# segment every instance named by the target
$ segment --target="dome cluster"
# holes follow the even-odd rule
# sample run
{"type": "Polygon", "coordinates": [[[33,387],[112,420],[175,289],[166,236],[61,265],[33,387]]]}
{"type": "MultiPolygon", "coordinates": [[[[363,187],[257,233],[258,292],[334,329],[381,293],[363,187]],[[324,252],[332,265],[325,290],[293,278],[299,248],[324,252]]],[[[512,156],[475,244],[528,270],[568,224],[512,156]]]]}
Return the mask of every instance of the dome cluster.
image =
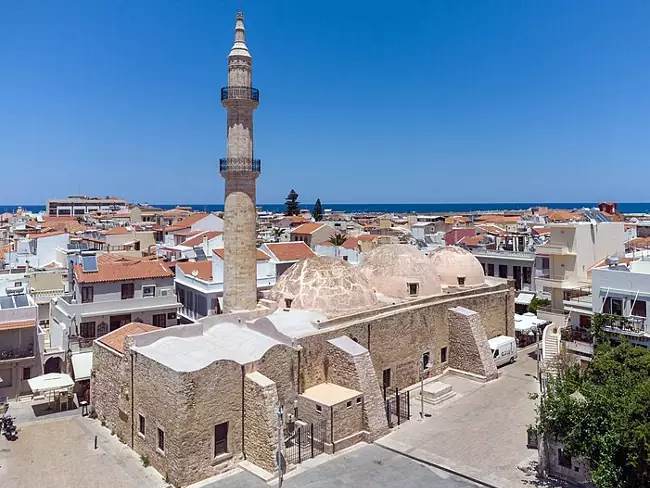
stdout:
{"type": "Polygon", "coordinates": [[[443,247],[427,257],[415,247],[407,244],[381,245],[365,255],[362,264],[356,267],[340,259],[320,256],[307,259],[297,263],[279,277],[268,298],[277,303],[278,307],[321,312],[330,318],[370,309],[379,306],[378,295],[403,299],[431,296],[442,294],[444,289],[455,287],[476,287],[485,284],[485,276],[480,262],[469,252],[457,247],[443,247]]]}

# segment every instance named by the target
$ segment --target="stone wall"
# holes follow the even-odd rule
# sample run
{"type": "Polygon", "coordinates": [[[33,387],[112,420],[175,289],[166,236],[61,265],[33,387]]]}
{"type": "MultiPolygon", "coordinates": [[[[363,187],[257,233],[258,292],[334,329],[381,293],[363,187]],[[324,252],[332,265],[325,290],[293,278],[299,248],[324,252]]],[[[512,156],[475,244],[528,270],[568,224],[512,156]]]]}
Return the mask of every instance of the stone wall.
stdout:
{"type": "Polygon", "coordinates": [[[388,432],[388,426],[385,411],[383,396],[375,372],[369,352],[365,348],[346,337],[341,337],[327,343],[328,381],[344,387],[363,392],[363,396],[361,400],[363,427],[368,433],[368,441],[374,440],[388,432]]]}
{"type": "Polygon", "coordinates": [[[108,427],[120,433],[124,432],[124,424],[119,415],[119,399],[122,393],[123,385],[122,386],[123,377],[121,373],[124,368],[125,359],[123,355],[97,342],[93,342],[93,362],[90,383],[90,406],[97,413],[98,419],[105,422],[108,427]]]}
{"type": "Polygon", "coordinates": [[[360,395],[359,397],[351,399],[345,402],[340,403],[332,407],[333,423],[333,440],[336,448],[337,442],[342,441],[364,430],[363,413],[363,399],[360,395]]]}
{"type": "Polygon", "coordinates": [[[244,404],[245,408],[244,419],[244,448],[246,459],[272,473],[276,469],[275,455],[277,447],[277,414],[278,397],[275,383],[260,373],[256,372],[246,375],[244,382],[244,404]]]}
{"type": "Polygon", "coordinates": [[[391,387],[405,388],[419,381],[422,354],[428,352],[433,366],[426,376],[442,374],[450,365],[441,361],[441,349],[446,347],[449,358],[449,336],[450,324],[447,309],[462,306],[476,311],[480,314],[487,339],[501,335],[514,335],[514,305],[513,290],[505,283],[494,286],[460,292],[456,294],[433,297],[340,318],[324,323],[321,330],[309,336],[301,338],[297,341],[303,348],[301,368],[301,391],[327,380],[327,369],[330,362],[326,361],[326,341],[342,335],[357,339],[360,344],[369,350],[378,380],[382,383],[383,371],[390,368],[391,387]]]}
{"type": "Polygon", "coordinates": [[[540,462],[544,462],[547,471],[550,476],[566,481],[579,486],[591,487],[593,486],[590,482],[590,474],[591,468],[589,462],[582,458],[576,457],[566,457],[564,466],[560,465],[560,456],[563,446],[562,442],[555,440],[553,436],[543,435],[541,437],[543,444],[543,450],[546,459],[542,460],[542,452],[540,449],[540,462]]]}
{"type": "Polygon", "coordinates": [[[484,377],[489,380],[498,378],[497,369],[491,354],[486,334],[481,322],[482,317],[477,312],[461,307],[456,307],[449,310],[450,336],[449,363],[450,367],[484,377]]]}
{"type": "Polygon", "coordinates": [[[284,345],[277,345],[269,349],[260,360],[251,365],[252,369],[259,372],[271,380],[276,383],[278,400],[286,408],[292,407],[298,393],[298,350],[284,345]]]}

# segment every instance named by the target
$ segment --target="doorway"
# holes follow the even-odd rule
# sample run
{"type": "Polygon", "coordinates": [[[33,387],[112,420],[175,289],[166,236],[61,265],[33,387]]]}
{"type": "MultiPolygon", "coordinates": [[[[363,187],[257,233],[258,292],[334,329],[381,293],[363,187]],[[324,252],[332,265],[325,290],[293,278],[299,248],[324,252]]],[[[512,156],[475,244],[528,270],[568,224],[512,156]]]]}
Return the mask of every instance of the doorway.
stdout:
{"type": "Polygon", "coordinates": [[[126,314],[122,315],[110,316],[110,330],[111,332],[131,322],[131,314],[126,314]]]}

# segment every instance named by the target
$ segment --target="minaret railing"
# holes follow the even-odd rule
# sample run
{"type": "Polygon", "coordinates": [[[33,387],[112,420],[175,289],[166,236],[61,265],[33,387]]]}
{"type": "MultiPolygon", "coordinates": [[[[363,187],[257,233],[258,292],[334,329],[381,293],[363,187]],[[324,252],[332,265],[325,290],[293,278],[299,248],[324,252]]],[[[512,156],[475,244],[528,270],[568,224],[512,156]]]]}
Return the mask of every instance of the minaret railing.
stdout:
{"type": "Polygon", "coordinates": [[[255,88],[250,87],[238,86],[229,86],[221,88],[221,101],[235,99],[252,100],[259,103],[259,90],[255,88]]]}

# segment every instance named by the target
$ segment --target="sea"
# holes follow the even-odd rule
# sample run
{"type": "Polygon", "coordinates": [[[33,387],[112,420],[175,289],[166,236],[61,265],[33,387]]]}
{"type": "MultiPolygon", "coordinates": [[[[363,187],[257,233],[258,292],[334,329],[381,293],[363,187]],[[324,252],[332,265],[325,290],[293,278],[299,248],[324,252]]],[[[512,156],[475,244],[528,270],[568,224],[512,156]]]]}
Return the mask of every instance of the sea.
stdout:
{"type": "MultiPolygon", "coordinates": [[[[330,209],[335,212],[356,213],[394,213],[401,214],[414,213],[418,214],[437,213],[456,213],[461,214],[466,212],[485,211],[504,211],[523,210],[540,206],[557,209],[577,209],[587,207],[591,208],[596,206],[598,202],[564,202],[546,203],[534,202],[512,203],[422,203],[412,204],[406,203],[392,204],[374,203],[328,204],[324,202],[323,209],[330,209]]],[[[215,211],[223,211],[223,204],[151,204],[152,206],[164,209],[171,209],[179,206],[190,207],[196,211],[214,212],[215,211]]],[[[650,213],[650,202],[625,202],[618,204],[618,211],[622,213],[650,213]]],[[[36,213],[45,211],[45,205],[6,205],[0,204],[0,212],[15,212],[19,206],[28,211],[36,213]]],[[[285,211],[284,204],[258,204],[264,211],[279,212],[285,211]]],[[[303,208],[311,209],[313,205],[306,205],[302,203],[303,208]]]]}

